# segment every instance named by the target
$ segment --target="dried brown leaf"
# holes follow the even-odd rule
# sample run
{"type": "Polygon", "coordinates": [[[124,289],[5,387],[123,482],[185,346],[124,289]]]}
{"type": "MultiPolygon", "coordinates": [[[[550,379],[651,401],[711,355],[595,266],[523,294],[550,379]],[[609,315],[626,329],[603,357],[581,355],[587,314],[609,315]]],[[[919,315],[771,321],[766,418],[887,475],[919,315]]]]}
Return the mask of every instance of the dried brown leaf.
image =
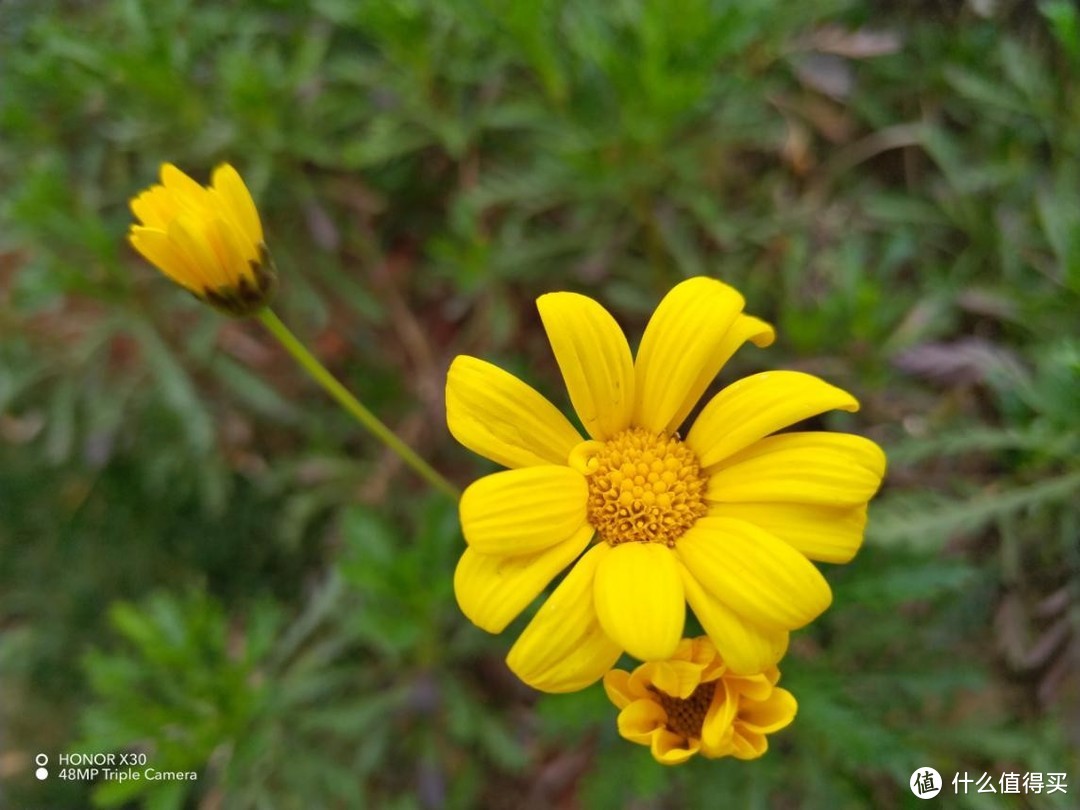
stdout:
{"type": "Polygon", "coordinates": [[[894,53],[900,50],[904,40],[898,32],[887,30],[874,30],[863,28],[852,31],[846,30],[839,26],[829,25],[818,29],[811,34],[808,41],[809,46],[819,52],[855,59],[871,58],[894,53]]]}
{"type": "Polygon", "coordinates": [[[982,338],[970,337],[950,342],[930,342],[921,344],[897,353],[892,360],[893,365],[902,372],[944,384],[968,384],[986,381],[991,375],[1004,373],[1011,377],[1024,376],[1024,367],[1014,352],[982,338]]]}

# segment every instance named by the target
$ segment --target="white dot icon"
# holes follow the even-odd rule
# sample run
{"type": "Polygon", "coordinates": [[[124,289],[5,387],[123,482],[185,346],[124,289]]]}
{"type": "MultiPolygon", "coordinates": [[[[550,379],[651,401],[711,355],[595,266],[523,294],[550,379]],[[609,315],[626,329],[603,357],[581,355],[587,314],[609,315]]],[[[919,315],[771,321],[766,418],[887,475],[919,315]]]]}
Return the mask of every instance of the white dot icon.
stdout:
{"type": "Polygon", "coordinates": [[[926,765],[917,769],[910,777],[909,785],[913,794],[921,799],[930,799],[937,795],[943,788],[942,778],[936,770],[926,765]]]}
{"type": "Polygon", "coordinates": [[[35,774],[38,780],[45,780],[48,776],[48,770],[43,767],[38,767],[35,774]]]}

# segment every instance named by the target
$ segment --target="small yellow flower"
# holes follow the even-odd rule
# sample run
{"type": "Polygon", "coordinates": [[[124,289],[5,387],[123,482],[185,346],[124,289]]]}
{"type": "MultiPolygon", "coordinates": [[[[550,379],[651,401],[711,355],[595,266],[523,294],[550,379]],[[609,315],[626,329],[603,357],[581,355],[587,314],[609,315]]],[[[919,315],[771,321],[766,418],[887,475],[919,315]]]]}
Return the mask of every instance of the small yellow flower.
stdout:
{"type": "Polygon", "coordinates": [[[448,429],[462,445],[511,469],[478,479],[463,493],[459,508],[466,548],[455,572],[455,593],[464,615],[488,632],[501,632],[566,566],[572,566],[511,649],[507,664],[524,682],[546,692],[576,691],[598,680],[624,651],[646,662],[668,659],[681,641],[687,602],[733,673],[758,674],[779,661],[787,647],[789,631],[804,626],[830,605],[831,590],[810,560],[850,561],[861,543],[868,501],[879,487],[886,462],[876,444],[860,436],[814,432],[770,434],[831,409],[858,410],[853,396],[804,372],[776,371],[753,375],[728,386],[707,403],[684,438],[678,431],[725,362],[747,339],[762,347],[774,340],[773,327],[743,313],[743,296],[719,281],[699,276],[679,284],[662,300],[647,326],[635,359],[614,318],[590,297],[564,292],[540,296],[538,309],[587,439],[548,401],[519,379],[480,359],[459,355],[449,370],[446,393],[448,429]]]}
{"type": "Polygon", "coordinates": [[[738,675],[730,672],[707,636],[694,639],[683,639],[670,659],[642,664],[633,671],[611,670],[604,676],[604,687],[609,698],[620,710],[617,721],[620,734],[627,740],[648,746],[657,762],[670,765],[683,763],[698,752],[709,759],[732,756],[745,761],[763,756],[769,746],[765,736],[789,725],[796,715],[797,703],[789,691],[775,686],[780,674],[775,665],[758,674],[738,675]]]}
{"type": "Polygon", "coordinates": [[[230,315],[245,316],[261,310],[269,301],[277,280],[266,248],[259,215],[246,185],[232,165],[224,164],[214,170],[210,187],[201,186],[171,163],[161,166],[161,184],[152,186],[131,200],[131,209],[140,224],[131,225],[129,240],[135,249],[171,279],[205,302],[230,315]]]}

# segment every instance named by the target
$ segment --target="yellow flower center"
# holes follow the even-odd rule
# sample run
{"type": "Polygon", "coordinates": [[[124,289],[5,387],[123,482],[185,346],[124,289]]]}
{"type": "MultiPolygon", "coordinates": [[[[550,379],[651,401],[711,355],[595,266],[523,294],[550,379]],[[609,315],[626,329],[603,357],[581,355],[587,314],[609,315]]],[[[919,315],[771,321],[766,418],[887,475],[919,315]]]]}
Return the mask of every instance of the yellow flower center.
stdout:
{"type": "Polygon", "coordinates": [[[589,490],[587,511],[588,519],[603,540],[612,545],[628,542],[658,542],[673,548],[676,540],[706,512],[704,497],[706,481],[694,452],[676,437],[652,433],[644,428],[634,427],[620,432],[605,442],[586,441],[572,452],[570,463],[586,473],[589,490]]]}
{"type": "Polygon", "coordinates": [[[716,690],[716,681],[711,681],[699,685],[688,698],[683,699],[670,696],[651,685],[648,688],[655,693],[657,699],[667,716],[667,728],[674,733],[679,734],[688,739],[692,738],[700,739],[704,722],[716,690]]]}

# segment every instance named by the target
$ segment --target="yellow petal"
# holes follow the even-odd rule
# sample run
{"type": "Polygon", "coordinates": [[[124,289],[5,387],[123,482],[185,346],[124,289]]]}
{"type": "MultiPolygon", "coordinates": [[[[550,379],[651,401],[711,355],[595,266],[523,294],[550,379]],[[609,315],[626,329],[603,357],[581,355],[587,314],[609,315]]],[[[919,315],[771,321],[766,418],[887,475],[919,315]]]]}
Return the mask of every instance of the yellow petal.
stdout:
{"type": "Polygon", "coordinates": [[[867,502],[879,487],[885,468],[885,455],[876,444],[860,436],[837,433],[811,432],[784,434],[763,439],[726,460],[711,473],[705,498],[714,502],[779,502],[810,503],[833,506],[854,506],[867,502]]]}
{"type": "MultiPolygon", "coordinates": [[[[743,314],[739,314],[718,345],[715,354],[714,362],[716,370],[710,365],[704,366],[692,389],[703,393],[711,384],[719,371],[743,344],[748,340],[760,348],[771,345],[775,339],[775,331],[771,325],[755,317],[743,314]]],[[[676,418],[672,420],[675,430],[684,421],[700,397],[700,393],[686,404],[685,409],[677,413],[676,418]]]]}
{"type": "Polygon", "coordinates": [[[680,642],[672,656],[672,660],[686,661],[696,665],[702,670],[715,659],[715,651],[709,648],[707,639],[699,637],[697,638],[683,638],[680,642]]]}
{"type": "Polygon", "coordinates": [[[586,430],[594,439],[603,440],[629,427],[634,407],[634,371],[631,353],[622,331],[612,316],[599,304],[586,296],[565,292],[542,295],[537,301],[539,313],[564,379],[572,403],[586,430]]]}
{"type": "Polygon", "coordinates": [[[172,197],[180,212],[207,214],[212,209],[208,190],[202,186],[173,164],[166,163],[161,166],[160,174],[162,183],[172,197]]]}
{"type": "Polygon", "coordinates": [[[130,201],[130,207],[134,215],[144,226],[162,231],[166,230],[169,221],[178,214],[179,210],[171,194],[162,185],[155,185],[141,193],[130,201]]]}
{"type": "Polygon", "coordinates": [[[233,216],[248,241],[257,246],[264,241],[262,226],[255,204],[247,187],[237,171],[230,164],[223,164],[216,167],[212,175],[212,189],[219,195],[226,208],[233,216]]]}
{"type": "Polygon", "coordinates": [[[613,669],[604,674],[603,680],[604,691],[617,708],[624,709],[640,697],[632,692],[629,685],[630,673],[623,670],[613,669]]]}
{"type": "Polygon", "coordinates": [[[204,279],[208,290],[215,291],[232,287],[231,279],[208,244],[203,231],[203,221],[190,214],[182,214],[169,223],[167,232],[170,239],[197,269],[204,279]]]}
{"type": "Polygon", "coordinates": [[[588,488],[584,475],[568,467],[548,465],[499,472],[478,479],[463,492],[459,505],[460,518],[464,536],[470,547],[483,554],[515,556],[534,553],[566,540],[585,525],[588,488]]]}
{"type": "Polygon", "coordinates": [[[586,525],[568,539],[548,549],[532,554],[511,557],[481,554],[471,547],[465,550],[455,571],[454,588],[458,603],[462,611],[474,624],[491,633],[500,633],[547,586],[556,575],[573,562],[588,544],[594,532],[591,526],[586,525]]]}
{"type": "Polygon", "coordinates": [[[627,693],[637,699],[644,698],[655,699],[655,692],[652,687],[652,677],[659,662],[647,662],[637,666],[631,673],[626,683],[627,693]]]}
{"type": "Polygon", "coordinates": [[[789,691],[776,687],[772,692],[768,699],[760,702],[745,700],[741,702],[738,718],[742,725],[749,729],[763,734],[772,733],[786,727],[793,721],[797,711],[797,703],[794,697],[789,691]]]}
{"type": "Polygon", "coordinates": [[[132,226],[129,235],[130,244],[145,258],[173,281],[197,295],[201,295],[206,288],[206,284],[200,270],[189,260],[187,256],[169,237],[165,232],[156,229],[139,226],[132,226]]]}
{"type": "MultiPolygon", "coordinates": [[[[727,668],[723,660],[718,653],[714,645],[706,634],[693,639],[693,652],[691,660],[701,668],[701,679],[702,683],[717,680],[727,672],[727,668]]],[[[680,561],[680,576],[685,568],[680,561]]]]}
{"type": "Polygon", "coordinates": [[[681,570],[687,600],[695,615],[713,643],[730,671],[739,674],[755,674],[777,663],[787,650],[789,632],[755,625],[737,614],[719,600],[709,594],[683,566],[681,570]]]}
{"type": "Polygon", "coordinates": [[[719,353],[729,358],[748,340],[760,349],[771,346],[775,340],[775,330],[772,325],[756,317],[744,314],[740,314],[726,335],[719,353]]]}
{"type": "Polygon", "coordinates": [[[711,702],[702,725],[702,749],[706,756],[715,757],[727,754],[733,732],[732,725],[735,719],[739,703],[737,697],[732,697],[725,678],[718,682],[711,702]]]}
{"type": "Polygon", "coordinates": [[[731,287],[713,279],[698,277],[679,283],[661,301],[645,329],[635,362],[636,387],[635,424],[657,432],[674,432],[689,413],[728,357],[721,354],[726,336],[744,306],[744,298],[731,287]]]}
{"type": "Polygon", "coordinates": [[[201,186],[171,163],[164,163],[161,167],[161,182],[176,209],[176,216],[187,215],[201,218],[212,215],[214,211],[214,204],[209,190],[201,186]]]}
{"type": "Polygon", "coordinates": [[[684,699],[688,698],[701,683],[702,666],[686,661],[674,660],[656,661],[652,679],[653,685],[669,696],[684,699]]]}
{"type": "Polygon", "coordinates": [[[633,742],[647,744],[651,743],[653,733],[664,728],[667,721],[667,715],[663,708],[653,700],[642,699],[634,701],[621,710],[617,719],[617,726],[621,736],[633,742]]]}
{"type": "Polygon", "coordinates": [[[654,759],[661,764],[670,765],[681,764],[689,759],[700,750],[700,740],[688,740],[681,735],[672,732],[662,727],[653,733],[650,749],[654,759]]]}
{"type": "Polygon", "coordinates": [[[254,274],[248,260],[248,252],[243,243],[239,240],[237,231],[219,216],[205,221],[203,225],[204,238],[228,281],[230,289],[238,287],[242,278],[247,278],[254,286],[254,274]]]}
{"type": "Polygon", "coordinates": [[[645,661],[667,659],[673,654],[681,639],[685,615],[685,600],[682,583],[673,554],[667,546],[655,543],[627,542],[614,547],[598,566],[595,583],[596,613],[605,632],[612,640],[631,655],[645,661]]]}
{"type": "Polygon", "coordinates": [[[797,629],[811,621],[827,608],[831,601],[831,590],[819,571],[802,555],[787,544],[752,524],[732,519],[706,516],[700,520],[677,541],[676,552],[686,568],[707,592],[753,623],[781,630],[797,629]]]}
{"type": "Polygon", "coordinates": [[[768,742],[765,735],[736,723],[732,743],[731,755],[740,760],[751,760],[759,758],[767,752],[768,742]]]}
{"type": "Polygon", "coordinates": [[[489,363],[467,355],[458,355],[449,369],[446,388],[447,423],[451,434],[465,447],[504,466],[513,468],[552,464],[565,464],[573,448],[581,442],[581,437],[567,419],[544,397],[516,377],[489,363]]]}
{"type": "Polygon", "coordinates": [[[536,689],[547,692],[568,692],[580,690],[599,680],[614,664],[623,650],[604,634],[596,618],[593,597],[593,581],[598,564],[611,549],[607,544],[596,544],[580,559],[543,605],[512,647],[507,657],[507,665],[524,682],[536,689]]]}
{"type": "Polygon", "coordinates": [[[770,697],[774,690],[774,685],[764,673],[754,674],[755,675],[741,676],[730,675],[724,680],[733,689],[736,697],[744,702],[748,700],[753,701],[764,701],[770,697]]]}
{"type": "Polygon", "coordinates": [[[725,459],[770,434],[808,418],[833,409],[858,411],[858,402],[850,394],[811,375],[793,371],[772,371],[749,376],[734,383],[720,392],[705,406],[685,440],[696,454],[702,467],[707,468],[725,459]]]}
{"type": "Polygon", "coordinates": [[[796,503],[717,503],[710,506],[708,515],[733,518],[753,523],[779,538],[812,560],[834,563],[845,563],[851,560],[861,546],[867,518],[867,508],[865,504],[852,507],[837,507],[796,503]]]}

